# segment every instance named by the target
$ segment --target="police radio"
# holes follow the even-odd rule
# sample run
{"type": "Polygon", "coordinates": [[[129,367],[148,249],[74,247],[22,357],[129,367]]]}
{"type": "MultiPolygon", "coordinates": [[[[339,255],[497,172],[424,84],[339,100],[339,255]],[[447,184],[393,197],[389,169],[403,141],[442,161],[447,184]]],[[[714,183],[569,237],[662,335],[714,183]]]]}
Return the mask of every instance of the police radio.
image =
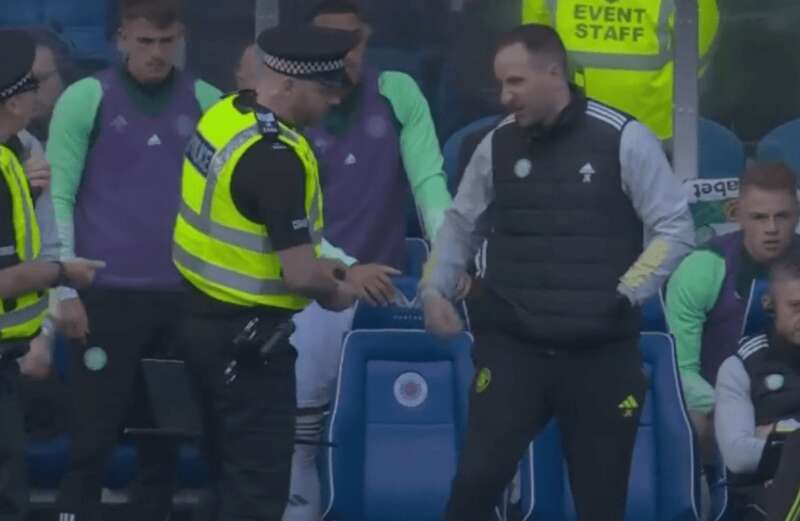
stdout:
{"type": "Polygon", "coordinates": [[[263,332],[258,318],[254,318],[248,322],[233,340],[234,354],[232,359],[227,366],[224,372],[225,384],[230,386],[238,376],[238,368],[241,363],[260,363],[266,365],[271,354],[278,345],[289,338],[295,331],[294,322],[290,319],[283,321],[268,332],[263,332]]]}

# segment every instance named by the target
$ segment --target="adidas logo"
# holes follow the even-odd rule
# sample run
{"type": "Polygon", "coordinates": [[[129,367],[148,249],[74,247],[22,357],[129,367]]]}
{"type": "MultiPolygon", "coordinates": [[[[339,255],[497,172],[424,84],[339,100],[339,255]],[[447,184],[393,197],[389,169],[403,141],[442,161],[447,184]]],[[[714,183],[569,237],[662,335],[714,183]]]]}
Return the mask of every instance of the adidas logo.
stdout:
{"type": "Polygon", "coordinates": [[[129,124],[123,115],[119,115],[111,121],[110,125],[117,131],[121,131],[129,124]]]}
{"type": "Polygon", "coordinates": [[[345,160],[344,164],[350,166],[350,165],[354,165],[358,162],[357,161],[356,157],[351,153],[350,153],[345,160]]]}
{"type": "Polygon", "coordinates": [[[157,134],[153,134],[149,139],[147,143],[148,146],[157,146],[162,145],[162,142],[157,134]]]}
{"type": "Polygon", "coordinates": [[[591,163],[587,163],[578,171],[583,177],[583,183],[590,183],[592,175],[596,173],[591,163]]]}
{"type": "Polygon", "coordinates": [[[617,406],[622,412],[624,417],[632,417],[634,413],[639,407],[638,402],[633,395],[629,395],[617,406]]]}

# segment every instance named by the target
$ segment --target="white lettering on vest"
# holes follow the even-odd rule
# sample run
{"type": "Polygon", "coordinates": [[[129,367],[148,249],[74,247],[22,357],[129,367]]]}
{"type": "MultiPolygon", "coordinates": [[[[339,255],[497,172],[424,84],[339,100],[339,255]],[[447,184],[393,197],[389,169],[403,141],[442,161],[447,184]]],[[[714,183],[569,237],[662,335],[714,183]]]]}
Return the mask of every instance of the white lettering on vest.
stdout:
{"type": "Polygon", "coordinates": [[[217,151],[199,134],[196,132],[189,142],[186,149],[185,156],[203,176],[208,176],[211,162],[217,151]]]}

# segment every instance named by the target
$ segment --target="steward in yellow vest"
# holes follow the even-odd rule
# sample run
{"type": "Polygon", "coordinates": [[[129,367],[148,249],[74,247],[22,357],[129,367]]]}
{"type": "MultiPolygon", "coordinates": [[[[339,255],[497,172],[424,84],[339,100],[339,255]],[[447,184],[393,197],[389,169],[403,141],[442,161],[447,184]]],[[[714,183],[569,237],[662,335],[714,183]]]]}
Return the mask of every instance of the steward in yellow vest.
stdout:
{"type": "MultiPolygon", "coordinates": [[[[612,2],[605,0],[523,0],[522,24],[535,23],[550,25],[559,33],[576,70],[574,81],[585,89],[586,95],[633,115],[647,126],[662,140],[670,139],[672,135],[674,71],[673,48],[675,13],[674,0],[623,0],[612,2]]],[[[698,26],[699,34],[700,70],[704,70],[713,47],[719,24],[719,13],[716,0],[699,0],[698,26]]]]}

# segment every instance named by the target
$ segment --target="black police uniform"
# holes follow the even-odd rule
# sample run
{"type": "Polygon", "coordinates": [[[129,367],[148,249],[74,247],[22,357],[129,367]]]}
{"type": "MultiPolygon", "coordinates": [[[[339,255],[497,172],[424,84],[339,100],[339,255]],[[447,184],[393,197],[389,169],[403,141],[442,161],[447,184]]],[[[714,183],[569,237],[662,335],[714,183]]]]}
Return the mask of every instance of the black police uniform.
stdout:
{"type": "MultiPolygon", "coordinates": [[[[180,353],[197,390],[205,418],[205,437],[214,491],[214,519],[280,521],[288,500],[291,464],[294,444],[296,408],[295,362],[297,353],[288,340],[292,330],[292,311],[270,306],[243,307],[220,301],[188,284],[186,316],[180,329],[180,353]],[[259,341],[237,345],[236,341],[256,318],[259,341]],[[268,356],[256,354],[261,344],[271,338],[272,344],[268,356]]],[[[238,211],[250,221],[266,225],[273,251],[280,251],[312,243],[309,230],[294,224],[306,219],[305,168],[293,150],[266,136],[244,151],[231,176],[231,194],[238,211]]],[[[345,79],[342,61],[339,70],[329,71],[331,55],[336,54],[339,62],[355,42],[351,33],[327,31],[325,36],[316,29],[306,26],[267,30],[258,38],[259,47],[272,58],[264,63],[277,72],[302,79],[341,84],[345,79]]],[[[255,91],[243,91],[235,95],[234,106],[241,112],[270,113],[269,109],[258,104],[255,91]]]]}
{"type": "MultiPolygon", "coordinates": [[[[0,337],[0,518],[4,521],[15,521],[24,519],[28,504],[27,471],[24,456],[25,444],[24,421],[18,394],[18,382],[19,370],[17,358],[26,352],[29,339],[16,339],[12,342],[4,342],[0,337]]],[[[4,103],[13,96],[36,89],[39,85],[31,73],[35,53],[34,41],[22,31],[5,30],[0,32],[0,103],[4,103]]],[[[0,247],[16,246],[11,193],[4,176],[0,175],[0,247]]],[[[16,252],[8,255],[0,255],[0,269],[10,268],[21,262],[16,252]]],[[[20,147],[18,140],[14,137],[4,144],[19,156],[20,147]]],[[[4,303],[5,310],[13,308],[13,302],[4,303]]]]}

